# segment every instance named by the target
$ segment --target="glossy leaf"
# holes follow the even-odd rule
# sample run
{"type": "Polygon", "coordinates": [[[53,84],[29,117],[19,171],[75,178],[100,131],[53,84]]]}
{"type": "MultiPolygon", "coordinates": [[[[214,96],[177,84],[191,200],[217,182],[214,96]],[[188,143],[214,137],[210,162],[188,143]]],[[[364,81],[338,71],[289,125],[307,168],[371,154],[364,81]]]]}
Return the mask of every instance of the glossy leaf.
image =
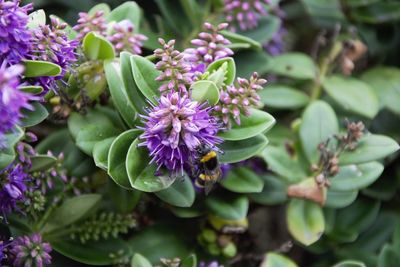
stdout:
{"type": "Polygon", "coordinates": [[[286,109],[297,109],[306,106],[310,100],[307,94],[299,90],[283,85],[268,85],[265,89],[260,91],[259,93],[261,100],[267,108],[286,109]]]}
{"type": "Polygon", "coordinates": [[[25,68],[23,76],[30,78],[30,77],[51,76],[56,76],[61,74],[62,70],[60,66],[56,64],[49,62],[45,61],[33,60],[24,60],[23,63],[25,68]]]}
{"type": "Polygon", "coordinates": [[[97,167],[104,169],[102,170],[107,170],[108,166],[108,153],[112,143],[115,139],[117,137],[110,137],[96,143],[93,148],[93,158],[95,163],[97,167]]]}
{"type": "Polygon", "coordinates": [[[399,149],[398,143],[394,140],[386,136],[370,134],[363,137],[359,142],[355,150],[351,151],[345,151],[341,154],[340,159],[340,164],[343,165],[363,163],[376,160],[381,159],[395,152],[399,149]]]}
{"type": "Polygon", "coordinates": [[[32,104],[31,102],[32,110],[27,109],[23,109],[22,113],[24,117],[21,120],[21,126],[26,127],[30,127],[38,124],[45,120],[48,116],[49,114],[46,108],[41,104],[37,102],[33,102],[32,104]]]}
{"type": "Polygon", "coordinates": [[[319,240],[324,231],[325,227],[325,222],[321,207],[316,203],[304,200],[297,199],[293,199],[288,203],[287,214],[287,218],[286,218],[289,231],[296,240],[303,244],[308,246],[314,243],[319,240]]]}
{"type": "Polygon", "coordinates": [[[267,253],[260,267],[297,267],[297,264],[287,257],[280,254],[273,252],[269,252],[271,253],[267,253]]]}
{"type": "Polygon", "coordinates": [[[191,98],[196,101],[200,103],[207,102],[209,106],[213,106],[218,103],[219,99],[219,90],[216,85],[213,81],[205,80],[195,81],[191,86],[191,91],[192,93],[191,98]]]}
{"type": "Polygon", "coordinates": [[[197,267],[197,258],[195,254],[193,254],[183,260],[180,266],[181,267],[197,267]]]}
{"type": "Polygon", "coordinates": [[[120,66],[117,62],[110,60],[106,60],[104,66],[105,72],[108,84],[109,89],[115,105],[124,120],[131,128],[135,128],[135,122],[137,119],[137,113],[135,108],[125,92],[126,92],[125,86],[122,80],[120,66]]]}
{"type": "Polygon", "coordinates": [[[247,44],[249,48],[257,49],[257,50],[261,49],[261,44],[258,42],[248,37],[238,33],[235,33],[231,31],[221,31],[221,34],[224,36],[234,44],[247,44]]]}
{"type": "Polygon", "coordinates": [[[86,57],[91,60],[99,60],[112,59],[115,57],[115,53],[113,45],[104,37],[94,32],[89,32],[84,38],[82,42],[83,51],[86,57]]]}
{"type": "Polygon", "coordinates": [[[340,167],[339,173],[331,179],[331,185],[329,190],[342,191],[346,191],[359,190],[368,186],[377,180],[382,173],[385,166],[377,162],[371,162],[358,165],[348,165],[340,167]]]}
{"type": "Polygon", "coordinates": [[[324,80],[323,87],[330,97],[339,105],[344,109],[357,114],[364,116],[368,118],[373,118],[377,114],[379,109],[379,105],[377,97],[372,90],[369,85],[359,80],[352,78],[346,78],[336,75],[337,76],[332,76],[324,80]]]}
{"type": "Polygon", "coordinates": [[[400,255],[398,250],[398,246],[397,248],[391,245],[386,244],[382,249],[379,255],[377,267],[389,267],[398,265],[398,264],[400,261],[400,255]]]}
{"type": "Polygon", "coordinates": [[[156,78],[160,75],[160,71],[157,70],[152,62],[147,59],[137,55],[133,55],[131,58],[131,64],[133,76],[136,84],[141,93],[148,99],[151,103],[156,104],[156,100],[160,95],[159,87],[162,86],[160,82],[156,81],[156,78]]]}
{"type": "Polygon", "coordinates": [[[281,178],[271,175],[263,175],[261,177],[263,181],[264,185],[263,189],[260,193],[256,193],[250,194],[250,199],[257,203],[264,205],[274,205],[284,203],[287,199],[287,186],[285,182],[281,178]]]}
{"type": "Polygon", "coordinates": [[[238,141],[226,141],[221,144],[220,149],[225,153],[221,155],[220,160],[223,163],[233,163],[242,161],[251,157],[259,153],[264,150],[268,143],[268,139],[263,135],[258,135],[251,138],[238,141]]]}
{"type": "Polygon", "coordinates": [[[6,147],[8,148],[2,148],[0,151],[0,169],[3,169],[7,167],[8,165],[14,161],[16,155],[14,149],[10,147],[6,147]]]}
{"type": "Polygon", "coordinates": [[[28,23],[27,25],[28,29],[34,29],[39,27],[39,25],[45,25],[46,23],[46,15],[43,9],[39,9],[29,14],[29,18],[28,23]]]}
{"type": "Polygon", "coordinates": [[[110,12],[111,10],[109,5],[105,3],[101,3],[92,7],[88,12],[89,15],[95,15],[95,13],[99,11],[103,12],[104,16],[107,16],[110,12]]]}
{"type": "Polygon", "coordinates": [[[334,267],[365,267],[367,266],[363,263],[359,261],[349,260],[345,260],[347,261],[343,261],[338,263],[333,266],[334,267]]]}
{"type": "Polygon", "coordinates": [[[41,171],[47,170],[56,164],[57,160],[55,157],[46,155],[36,155],[30,157],[31,162],[31,166],[29,170],[30,172],[41,171]]]}
{"type": "Polygon", "coordinates": [[[227,195],[223,197],[221,196],[212,195],[207,197],[206,202],[206,206],[210,213],[215,216],[223,219],[230,220],[240,220],[246,218],[249,206],[249,201],[245,196],[241,195],[227,195]]]}
{"type": "Polygon", "coordinates": [[[39,94],[44,91],[43,87],[39,86],[20,86],[19,89],[24,92],[36,95],[37,94],[39,94]]]}
{"type": "Polygon", "coordinates": [[[239,31],[239,34],[241,34],[250,38],[258,42],[258,43],[265,44],[269,42],[278,31],[279,30],[281,25],[281,21],[278,17],[271,14],[268,15],[270,16],[263,16],[259,18],[258,22],[258,26],[253,29],[250,29],[243,32],[239,31]]]}
{"type": "Polygon", "coordinates": [[[287,53],[277,56],[273,58],[270,64],[270,72],[279,75],[297,79],[314,79],[316,76],[318,71],[312,59],[308,55],[300,53],[296,53],[292,52],[293,53],[287,53]]]}
{"type": "Polygon", "coordinates": [[[174,206],[181,207],[190,207],[194,203],[195,197],[195,193],[194,188],[192,182],[189,177],[185,175],[185,176],[181,178],[177,178],[173,184],[168,188],[155,193],[157,197],[158,197],[165,202],[174,206]]]}
{"type": "Polygon", "coordinates": [[[223,77],[222,82],[226,85],[230,85],[234,82],[236,75],[236,67],[234,59],[230,57],[225,58],[219,59],[213,62],[207,67],[206,72],[208,72],[211,74],[209,79],[212,80],[218,84],[217,81],[212,79],[213,75],[213,73],[219,71],[217,70],[222,69],[223,73],[223,77]]]}
{"type": "Polygon", "coordinates": [[[274,118],[269,113],[256,109],[252,109],[249,117],[241,115],[240,118],[241,122],[238,126],[235,122],[232,127],[229,131],[223,132],[219,134],[224,140],[241,140],[250,138],[266,132],[272,128],[276,122],[274,118]]]}
{"type": "Polygon", "coordinates": [[[135,253],[131,261],[131,267],[152,267],[151,263],[143,256],[141,254],[135,253]]]}
{"type": "Polygon", "coordinates": [[[111,12],[106,18],[108,22],[114,21],[118,22],[123,20],[127,20],[131,21],[137,30],[138,30],[140,26],[140,22],[142,14],[140,7],[138,6],[136,2],[132,1],[127,1],[125,2],[114,9],[111,12]]]}
{"type": "Polygon", "coordinates": [[[238,193],[254,193],[261,192],[264,186],[263,181],[259,178],[258,174],[257,174],[250,169],[245,167],[240,167],[242,168],[237,168],[230,170],[225,178],[221,182],[222,186],[230,191],[238,193]]]}
{"type": "Polygon", "coordinates": [[[129,147],[139,135],[140,135],[141,131],[136,129],[132,129],[124,132],[117,137],[113,142],[109,150],[108,157],[108,173],[117,184],[128,189],[131,188],[131,184],[129,180],[128,174],[126,170],[126,165],[125,163],[129,147]]]}
{"type": "Polygon", "coordinates": [[[329,138],[335,137],[333,136],[338,133],[339,129],[337,118],[335,113],[333,109],[326,103],[322,101],[315,101],[307,107],[303,114],[299,132],[302,145],[304,152],[310,163],[316,163],[319,156],[318,145],[323,142],[325,142],[329,138]]]}
{"type": "Polygon", "coordinates": [[[341,208],[345,207],[349,205],[355,201],[358,195],[358,191],[357,190],[349,191],[336,191],[328,189],[327,192],[327,197],[325,205],[325,207],[334,208],[341,208]]]}
{"type": "Polygon", "coordinates": [[[114,136],[115,136],[121,131],[119,131],[113,127],[107,127],[100,125],[91,124],[87,126],[82,128],[79,132],[76,138],[76,145],[83,151],[87,154],[91,156],[92,156],[92,152],[94,147],[96,143],[102,141],[107,138],[114,136]]]}
{"type": "Polygon", "coordinates": [[[245,50],[235,55],[235,59],[237,70],[237,77],[249,77],[255,72],[261,75],[268,73],[272,59],[266,52],[262,51],[253,51],[245,50]]]}

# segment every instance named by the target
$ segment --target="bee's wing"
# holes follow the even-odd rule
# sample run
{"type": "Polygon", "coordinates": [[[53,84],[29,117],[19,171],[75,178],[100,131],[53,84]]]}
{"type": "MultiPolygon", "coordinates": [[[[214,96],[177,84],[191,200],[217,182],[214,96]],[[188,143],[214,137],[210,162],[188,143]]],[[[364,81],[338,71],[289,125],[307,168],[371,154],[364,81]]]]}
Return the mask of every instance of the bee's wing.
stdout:
{"type": "Polygon", "coordinates": [[[204,185],[205,194],[208,195],[212,190],[215,184],[220,181],[222,176],[222,172],[220,168],[218,168],[213,176],[213,179],[206,181],[204,185]]]}

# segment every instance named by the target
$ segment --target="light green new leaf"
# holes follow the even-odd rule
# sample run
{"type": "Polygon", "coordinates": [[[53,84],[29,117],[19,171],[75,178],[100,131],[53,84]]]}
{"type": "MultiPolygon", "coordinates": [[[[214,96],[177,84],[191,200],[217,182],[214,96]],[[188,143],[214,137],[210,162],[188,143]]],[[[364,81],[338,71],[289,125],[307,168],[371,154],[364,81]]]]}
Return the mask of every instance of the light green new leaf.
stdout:
{"type": "Polygon", "coordinates": [[[270,65],[270,72],[279,75],[297,79],[313,79],[316,77],[318,70],[314,62],[308,55],[300,53],[296,53],[292,52],[293,53],[286,53],[275,57],[274,56],[270,65]]]}
{"type": "Polygon", "coordinates": [[[151,263],[143,256],[141,254],[135,253],[131,261],[131,267],[152,267],[151,263]]]}
{"type": "Polygon", "coordinates": [[[277,253],[271,252],[269,253],[267,253],[263,261],[260,266],[261,267],[297,267],[297,264],[287,257],[277,253]]]}
{"type": "Polygon", "coordinates": [[[195,81],[191,86],[191,92],[192,92],[191,96],[193,100],[197,101],[200,103],[207,102],[209,106],[213,106],[217,104],[219,100],[219,90],[216,85],[213,81],[205,80],[195,81]]]}
{"type": "Polygon", "coordinates": [[[115,57],[115,53],[113,45],[104,37],[94,32],[89,32],[84,38],[82,44],[83,51],[86,57],[91,60],[99,60],[112,59],[115,57]]]}
{"type": "Polygon", "coordinates": [[[264,89],[259,92],[261,100],[267,108],[286,109],[297,109],[306,106],[310,100],[307,94],[299,90],[289,87],[285,85],[269,85],[264,89]]]}
{"type": "Polygon", "coordinates": [[[226,57],[228,58],[223,58],[215,61],[213,62],[207,67],[206,72],[210,73],[211,74],[208,79],[214,81],[217,85],[219,87],[223,84],[227,85],[231,85],[234,81],[236,76],[236,67],[234,59],[230,57],[226,57]],[[217,78],[218,75],[222,75],[222,78],[217,78]],[[219,74],[219,69],[223,73],[219,74]]]}
{"type": "Polygon", "coordinates": [[[57,76],[61,74],[62,70],[60,66],[56,64],[49,62],[45,61],[33,60],[25,60],[24,59],[23,64],[25,68],[23,75],[28,78],[32,77],[49,76],[57,76]]]}

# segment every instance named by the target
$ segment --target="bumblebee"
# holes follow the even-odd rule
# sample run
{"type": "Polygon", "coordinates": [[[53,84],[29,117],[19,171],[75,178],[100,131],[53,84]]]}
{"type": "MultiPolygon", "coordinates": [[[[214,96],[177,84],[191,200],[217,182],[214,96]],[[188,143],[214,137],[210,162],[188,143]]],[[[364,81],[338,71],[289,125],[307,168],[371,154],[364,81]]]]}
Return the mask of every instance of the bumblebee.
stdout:
{"type": "Polygon", "coordinates": [[[217,151],[216,151],[205,145],[201,145],[196,149],[198,154],[196,164],[197,170],[195,175],[196,177],[195,183],[197,187],[204,188],[206,196],[208,195],[212,189],[215,183],[219,181],[222,175],[222,172],[219,164],[217,151]]]}

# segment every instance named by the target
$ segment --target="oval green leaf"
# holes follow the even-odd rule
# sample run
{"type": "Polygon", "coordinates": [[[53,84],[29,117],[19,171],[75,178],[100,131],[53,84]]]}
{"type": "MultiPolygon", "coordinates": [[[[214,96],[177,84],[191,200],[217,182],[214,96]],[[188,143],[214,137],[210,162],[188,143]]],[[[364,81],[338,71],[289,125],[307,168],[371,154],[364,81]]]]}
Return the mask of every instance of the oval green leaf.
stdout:
{"type": "Polygon", "coordinates": [[[264,175],[260,177],[263,179],[264,186],[262,192],[250,194],[250,199],[257,203],[264,205],[275,205],[284,203],[287,199],[287,184],[281,178],[271,175],[264,175]]]}
{"type": "Polygon", "coordinates": [[[258,135],[251,138],[238,141],[226,141],[220,145],[220,149],[224,152],[221,156],[219,160],[223,163],[233,163],[242,161],[251,157],[259,153],[264,150],[268,143],[268,139],[263,135],[258,135]]]}
{"type": "Polygon", "coordinates": [[[307,105],[310,100],[307,94],[299,90],[289,87],[285,85],[271,85],[263,89],[259,93],[261,100],[267,108],[286,109],[296,109],[301,108],[307,105]]]}
{"type": "Polygon", "coordinates": [[[135,253],[131,261],[131,267],[152,267],[151,263],[143,256],[141,254],[135,253]]]}
{"type": "Polygon", "coordinates": [[[194,188],[192,182],[186,174],[183,178],[177,178],[171,186],[164,190],[155,193],[157,197],[158,197],[165,202],[174,206],[181,207],[191,207],[194,202],[195,198],[195,193],[194,188]]]}
{"type": "Polygon", "coordinates": [[[219,79],[213,80],[212,77],[214,72],[218,72],[218,70],[222,70],[222,75],[223,77],[221,83],[225,84],[226,85],[230,85],[234,82],[236,75],[236,67],[234,59],[230,57],[226,57],[228,58],[223,58],[215,61],[213,62],[207,67],[206,72],[210,72],[210,75],[209,79],[212,80],[218,84],[220,83],[216,82],[221,79],[219,79]]]}
{"type": "Polygon", "coordinates": [[[115,21],[118,22],[126,19],[132,22],[135,27],[135,30],[139,30],[141,17],[142,16],[140,7],[138,6],[136,2],[132,1],[126,1],[126,2],[120,5],[111,11],[109,15],[105,19],[109,22],[115,21]]]}
{"type": "Polygon", "coordinates": [[[46,108],[41,104],[37,102],[32,102],[31,105],[33,109],[32,110],[28,109],[23,109],[22,111],[23,117],[21,120],[21,126],[26,127],[30,127],[38,124],[45,120],[48,116],[49,114],[46,108]]]}
{"type": "Polygon", "coordinates": [[[90,124],[80,130],[76,138],[76,145],[83,151],[90,156],[92,156],[92,152],[94,147],[96,143],[102,141],[107,138],[114,136],[116,136],[120,131],[117,129],[113,127],[106,127],[106,126],[90,124]]]}
{"type": "Polygon", "coordinates": [[[240,167],[229,171],[227,175],[221,182],[222,186],[227,189],[233,192],[240,193],[254,193],[261,192],[263,188],[264,184],[258,175],[250,169],[245,167],[240,167]]]}
{"type": "Polygon", "coordinates": [[[248,198],[242,195],[233,195],[217,196],[213,195],[206,198],[206,206],[210,213],[215,216],[227,220],[240,220],[246,218],[249,206],[249,202],[248,198]]]}
{"type": "Polygon", "coordinates": [[[95,163],[97,167],[104,169],[102,170],[107,170],[108,166],[108,153],[112,143],[115,139],[117,137],[111,137],[106,139],[105,139],[96,143],[93,148],[93,158],[95,163]]]}
{"type": "Polygon", "coordinates": [[[60,66],[56,64],[49,62],[45,61],[33,60],[24,60],[23,63],[25,67],[24,76],[30,78],[30,77],[51,76],[57,76],[61,74],[62,70],[60,66]]]}
{"type": "Polygon", "coordinates": [[[305,54],[292,52],[293,53],[287,53],[274,57],[270,65],[270,72],[276,74],[292,78],[299,79],[315,79],[318,70],[314,62],[309,56],[305,54]]]}
{"type": "Polygon", "coordinates": [[[115,57],[115,53],[113,45],[104,37],[94,32],[90,32],[84,37],[82,45],[83,51],[86,57],[91,60],[99,60],[112,59],[115,57]]]}
{"type": "Polygon", "coordinates": [[[31,162],[31,166],[29,170],[31,172],[47,170],[56,164],[57,160],[55,157],[46,155],[38,155],[34,156],[31,156],[30,158],[31,162]]]}
{"type": "Polygon", "coordinates": [[[297,267],[297,264],[287,257],[277,253],[271,252],[269,253],[267,253],[260,267],[297,267]]]}
{"type": "Polygon", "coordinates": [[[217,104],[219,100],[219,91],[216,85],[213,81],[205,80],[199,80],[201,81],[194,82],[191,86],[191,95],[192,99],[199,102],[200,103],[207,102],[209,106],[212,106],[217,104]]]}

